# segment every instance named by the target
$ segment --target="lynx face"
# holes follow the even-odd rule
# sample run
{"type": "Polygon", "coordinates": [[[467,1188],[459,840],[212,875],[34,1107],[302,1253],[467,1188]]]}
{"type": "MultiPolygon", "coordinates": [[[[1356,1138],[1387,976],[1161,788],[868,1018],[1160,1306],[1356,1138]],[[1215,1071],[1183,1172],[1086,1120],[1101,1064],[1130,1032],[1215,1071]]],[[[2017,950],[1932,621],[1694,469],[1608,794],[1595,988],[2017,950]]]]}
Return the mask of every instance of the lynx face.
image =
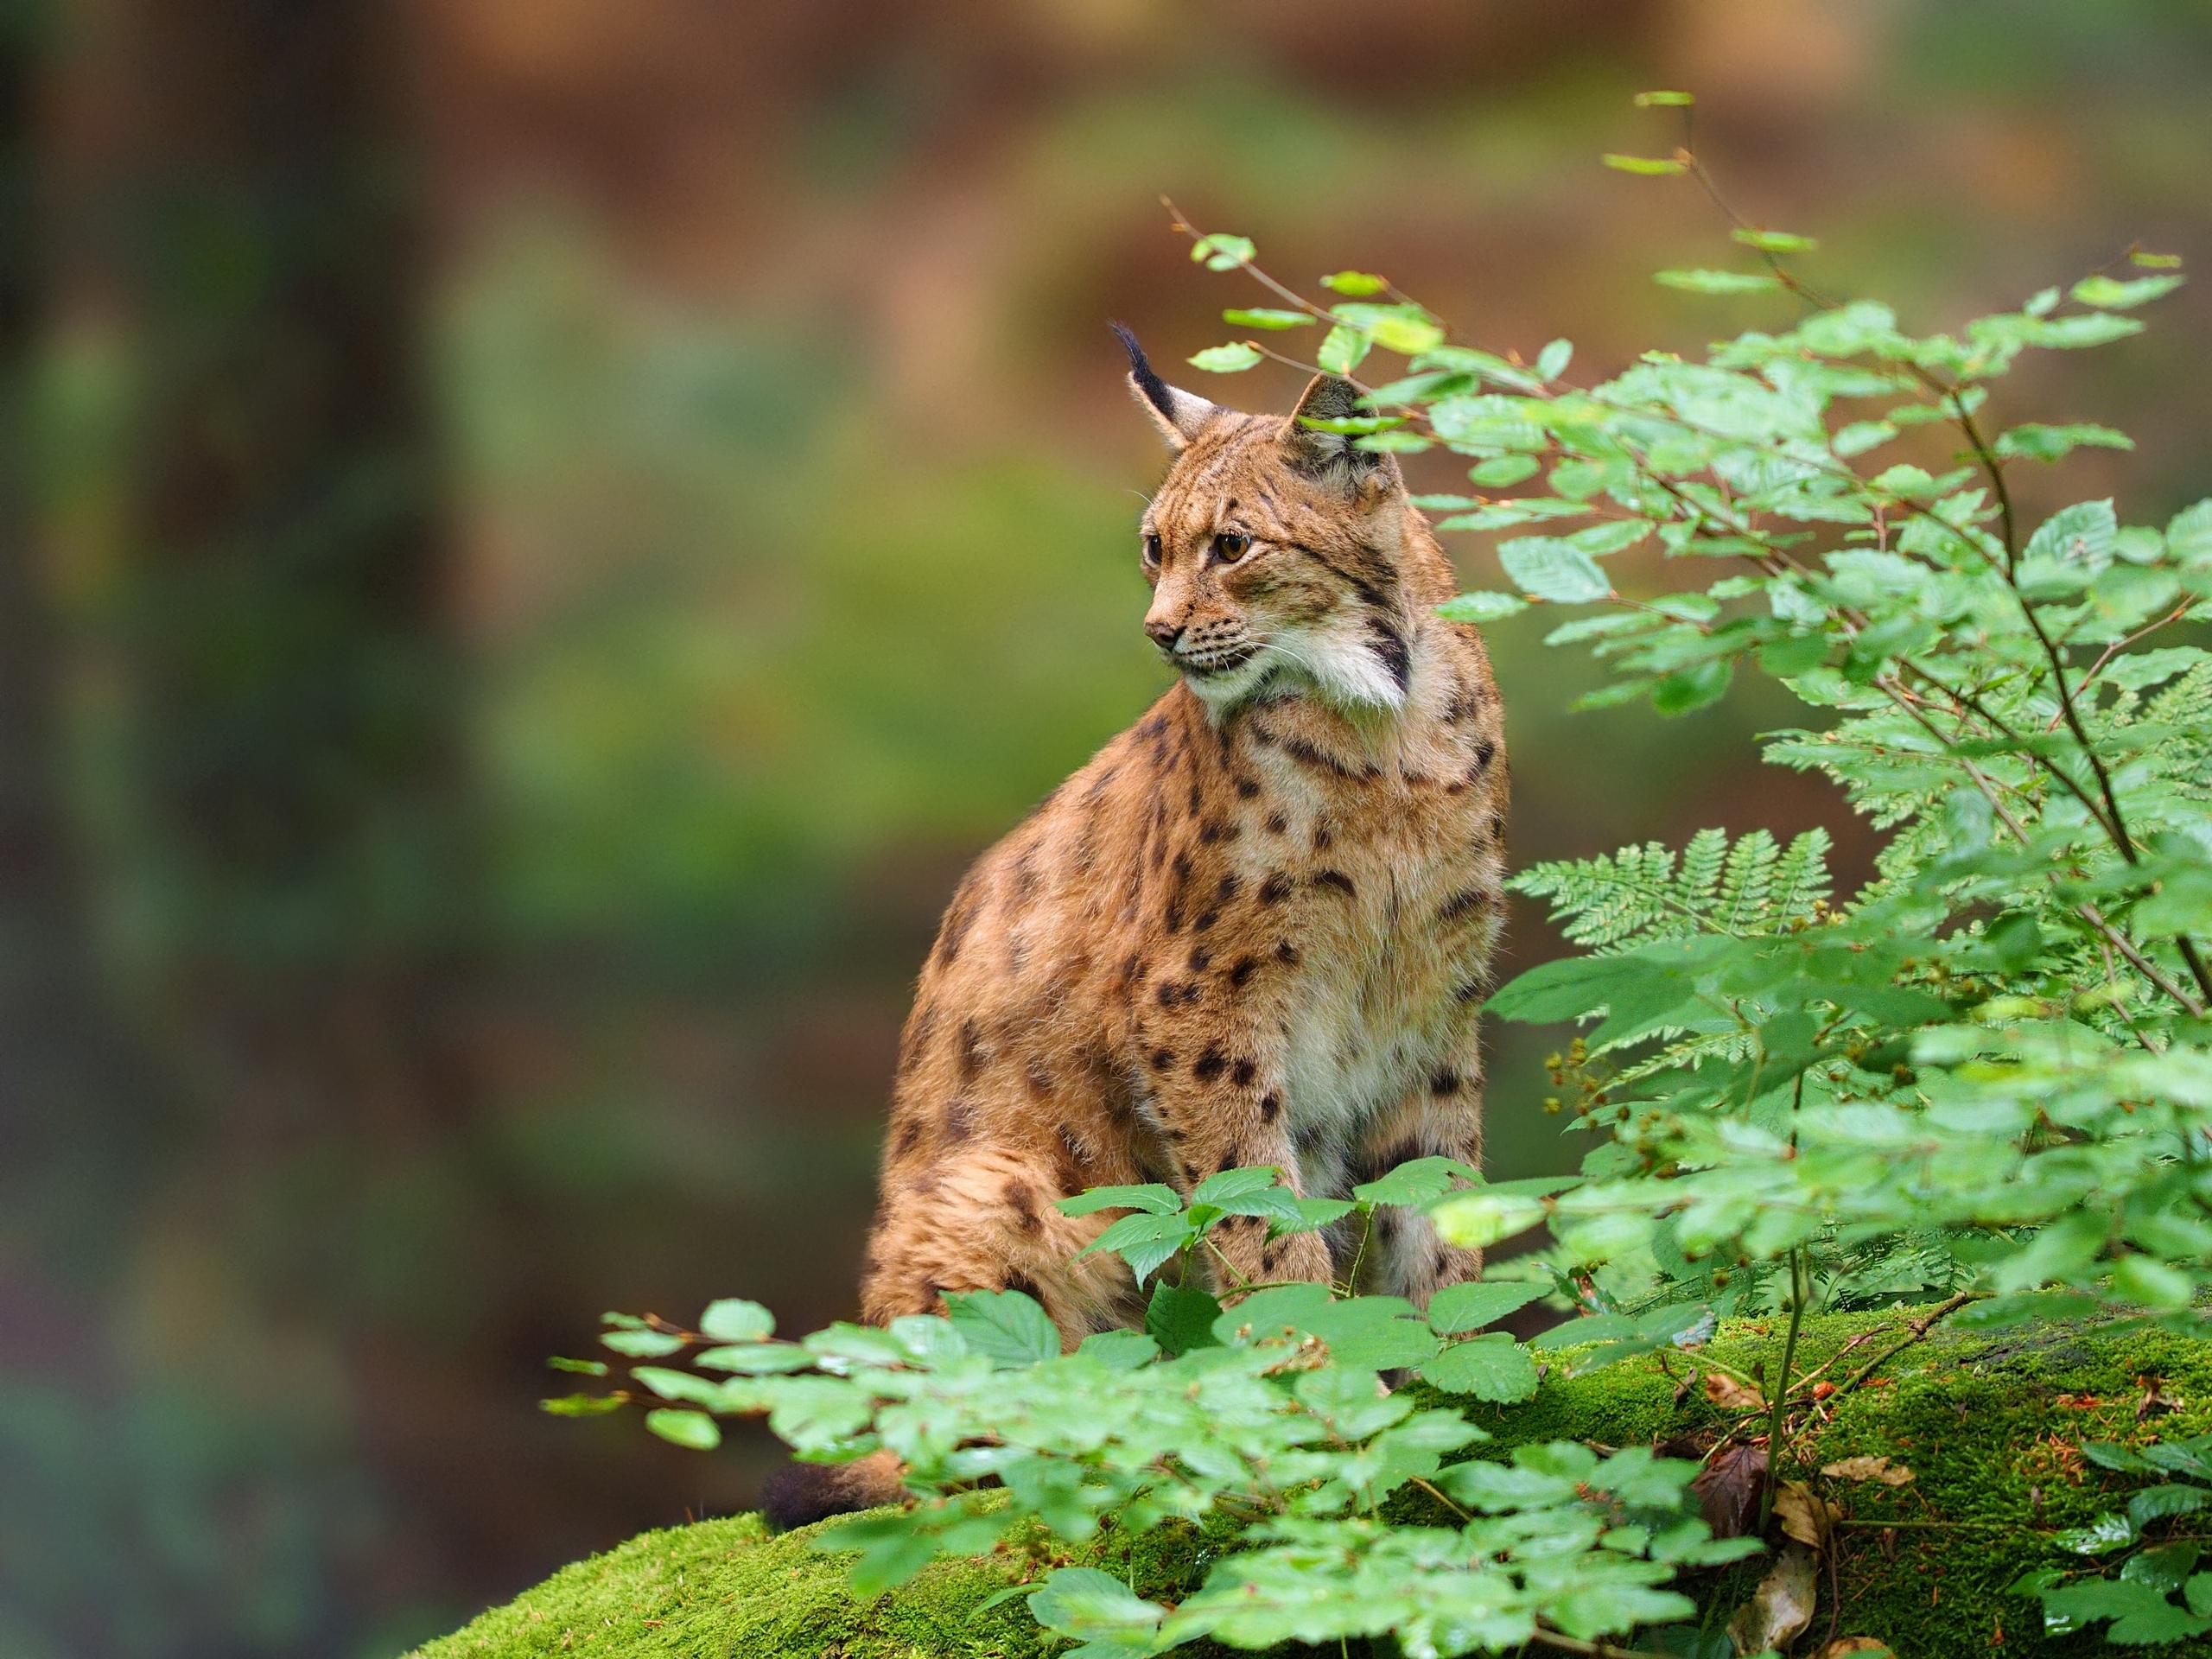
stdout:
{"type": "Polygon", "coordinates": [[[1346,438],[1300,425],[1300,417],[1338,418],[1359,413],[1358,391],[1347,380],[1323,375],[1309,386],[1293,416],[1251,416],[1224,409],[1161,383],[1131,341],[1133,387],[1179,455],[1142,519],[1141,564],[1154,593],[1145,630],[1214,715],[1272,693],[1311,690],[1336,708],[1399,709],[1408,696],[1412,618],[1400,572],[1407,502],[1400,472],[1390,457],[1356,449],[1346,438]]]}

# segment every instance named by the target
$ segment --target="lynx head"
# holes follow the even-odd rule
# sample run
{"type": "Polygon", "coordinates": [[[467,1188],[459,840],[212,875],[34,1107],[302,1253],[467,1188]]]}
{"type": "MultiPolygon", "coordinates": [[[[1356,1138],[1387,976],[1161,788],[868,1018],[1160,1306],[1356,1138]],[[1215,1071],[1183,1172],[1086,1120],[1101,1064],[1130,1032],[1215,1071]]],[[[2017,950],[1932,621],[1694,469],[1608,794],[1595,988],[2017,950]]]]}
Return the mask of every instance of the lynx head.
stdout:
{"type": "Polygon", "coordinates": [[[1408,695],[1411,613],[1404,566],[1411,512],[1395,459],[1354,447],[1351,438],[1302,424],[1305,419],[1340,419],[1365,413],[1353,383],[1329,374],[1314,378],[1290,416],[1238,413],[1166,384],[1151,367],[1134,336],[1115,325],[1130,357],[1129,386],[1177,454],[1142,518],[1142,567],[1154,593],[1144,627],[1195,692],[1217,713],[1268,690],[1308,690],[1338,708],[1401,709],[1408,695]]]}

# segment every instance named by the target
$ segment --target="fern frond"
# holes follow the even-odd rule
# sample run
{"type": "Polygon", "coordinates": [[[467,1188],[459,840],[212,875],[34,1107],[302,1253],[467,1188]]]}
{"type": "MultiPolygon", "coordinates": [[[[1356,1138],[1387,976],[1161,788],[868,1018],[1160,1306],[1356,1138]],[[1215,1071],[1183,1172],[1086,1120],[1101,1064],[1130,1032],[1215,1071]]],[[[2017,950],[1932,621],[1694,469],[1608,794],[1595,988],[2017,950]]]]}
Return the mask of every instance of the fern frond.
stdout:
{"type": "Polygon", "coordinates": [[[1608,856],[1539,864],[1516,876],[1510,885],[1516,891],[1550,900],[1553,916],[1572,942],[1594,950],[1618,950],[1707,931],[1745,938],[1775,934],[1810,919],[1831,888],[1826,858],[1831,842],[1824,830],[1815,829],[1796,837],[1785,852],[1765,830],[1751,831],[1731,843],[1725,831],[1707,829],[1691,838],[1680,860],[1658,842],[1625,848],[1608,856]]]}

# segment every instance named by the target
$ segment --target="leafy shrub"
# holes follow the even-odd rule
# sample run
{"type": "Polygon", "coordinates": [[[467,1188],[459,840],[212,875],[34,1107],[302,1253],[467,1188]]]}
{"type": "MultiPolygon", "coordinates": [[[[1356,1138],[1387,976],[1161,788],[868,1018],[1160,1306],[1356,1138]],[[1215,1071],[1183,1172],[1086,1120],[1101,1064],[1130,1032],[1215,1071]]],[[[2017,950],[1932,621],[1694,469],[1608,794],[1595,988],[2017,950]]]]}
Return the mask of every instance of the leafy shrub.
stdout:
{"type": "MultiPolygon", "coordinates": [[[[1200,353],[1199,368],[1231,373],[1280,353],[1264,340],[1320,330],[1311,365],[1351,374],[1379,350],[1407,361],[1340,429],[1379,451],[1452,450],[1481,493],[1422,498],[1444,531],[1519,531],[1497,550],[1513,590],[1465,594],[1444,614],[1479,622],[1542,604],[1574,609],[1550,641],[1588,645],[1617,676],[1591,702],[1646,699],[1663,715],[1711,703],[1741,671],[1774,677],[1816,713],[1764,742],[1769,760],[1830,776],[1888,839],[1869,886],[1834,899],[1822,836],[1697,836],[1679,855],[1656,844],[1522,874],[1587,952],[1522,975],[1488,1005],[1505,1020],[1590,1024],[1553,1068],[1578,1122],[1610,1131],[1575,1180],[1497,1185],[1427,1160],[1354,1195],[1358,1206],[1421,1203],[1457,1242],[1487,1245],[1548,1222],[1554,1244],[1524,1269],[1584,1315],[1541,1341],[1589,1366],[1669,1343],[1694,1346],[1722,1312],[1873,1305],[1918,1298],[1977,1324],[2082,1314],[2205,1336],[2199,1300],[2212,1272],[2212,981],[2197,940],[2212,929],[2212,658],[2180,631],[2212,617],[2212,499],[2157,525],[2124,524],[2108,499],[2021,523],[2007,474],[2126,438],[2090,424],[1994,423],[1991,390],[2024,352],[2099,346],[2141,331],[2132,312],[2182,281],[2153,254],[1946,334],[1911,335],[1880,302],[1829,300],[1796,273],[1808,238],[1738,224],[1758,269],[1660,273],[1692,294],[1787,293],[1804,305],[1794,327],[1740,334],[1694,361],[1656,352],[1602,383],[1576,385],[1564,340],[1528,362],[1466,345],[1378,275],[1338,272],[1325,305],[1267,276],[1245,238],[1191,232],[1199,262],[1257,277],[1279,306],[1224,314],[1256,336],[1200,353]],[[1698,576],[1670,586],[1653,563],[1616,576],[1605,562],[1642,545],[1698,576]]],[[[1340,1211],[1237,1171],[1181,1199],[1166,1188],[1109,1189],[1064,1207],[1129,1211],[1100,1241],[1159,1284],[1147,1333],[1111,1333],[1063,1357],[1039,1310],[1014,1293],[957,1298],[951,1316],[772,1344],[759,1310],[722,1303],[696,1334],[632,1321],[607,1340],[639,1357],[683,1351],[730,1377],[641,1366],[659,1433],[706,1445],[715,1414],[761,1413],[804,1457],[836,1460],[887,1446],[907,1463],[915,1505],[852,1522],[826,1541],[860,1548],[862,1582],[893,1584],[940,1551],[974,1552],[1032,1516],[1064,1537],[1217,1516],[1249,1522],[1195,1595],[1168,1610],[1088,1569],[1046,1576],[1030,1605],[1090,1659],[1156,1651],[1204,1634],[1243,1648],[1391,1631],[1409,1655],[1590,1643],[1683,1611],[1671,1571],[1757,1546],[1712,1540],[1681,1499],[1693,1465],[1563,1444],[1446,1465],[1481,1436],[1458,1416],[1382,1390],[1378,1373],[1408,1367],[1446,1389],[1506,1399],[1534,1385],[1534,1359],[1509,1337],[1471,1335],[1522,1293],[1494,1283],[1445,1293],[1430,1310],[1307,1287],[1259,1288],[1224,1311],[1186,1270],[1225,1215],[1263,1214],[1278,1232],[1322,1224],[1340,1211]]],[[[2023,1580],[2054,1632],[2108,1618],[2115,1641],[2165,1641],[2212,1631],[2212,1574],[2160,1529],[2206,1500],[2205,1448],[2145,1432],[2090,1453],[2108,1469],[2180,1475],[2068,1540],[2082,1570],[2023,1580]]],[[[1785,1446],[1802,1383],[1786,1354],[1772,1396],[1771,1444],[1785,1446]]],[[[1608,157],[1630,172],[1705,175],[1687,147],[1668,158],[1608,157]]]]}

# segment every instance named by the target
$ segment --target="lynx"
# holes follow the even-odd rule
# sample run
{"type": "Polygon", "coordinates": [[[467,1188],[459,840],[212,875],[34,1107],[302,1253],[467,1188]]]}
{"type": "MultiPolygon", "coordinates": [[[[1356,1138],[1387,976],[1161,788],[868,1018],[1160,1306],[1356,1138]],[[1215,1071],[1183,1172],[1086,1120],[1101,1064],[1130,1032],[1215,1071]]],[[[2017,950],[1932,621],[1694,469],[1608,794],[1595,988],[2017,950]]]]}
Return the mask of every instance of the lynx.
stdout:
{"type": "MultiPolygon", "coordinates": [[[[1161,381],[1133,336],[1116,326],[1130,359],[1129,386],[1175,454],[1141,521],[1141,567],[1153,594],[1143,626],[1179,681],[973,867],[946,912],[904,1033],[861,1300],[870,1321],[940,1310],[945,1291],[1017,1288],[1041,1302],[1071,1348],[1090,1332],[1143,1322],[1144,1296],[1118,1257],[1080,1254],[1114,1216],[1065,1217],[1053,1201],[1099,1185],[1161,1182],[1184,1191],[1224,1168],[1273,1166],[1299,1193],[1331,1197],[1424,1154],[1478,1160],[1482,1070],[1475,1024],[1500,923],[1507,775],[1499,699],[1478,631],[1433,613],[1457,583],[1395,460],[1306,422],[1360,414],[1358,388],[1343,378],[1317,377],[1289,417],[1231,411],[1161,381]]],[[[1342,1280],[1360,1243],[1345,1226],[1270,1240],[1265,1222],[1246,1217],[1227,1229],[1217,1293],[1255,1282],[1342,1280]]],[[[1361,1289],[1414,1300],[1477,1272],[1478,1257],[1440,1241],[1421,1217],[1385,1210],[1359,1258],[1361,1289]]],[[[896,1466],[849,1465],[804,1509],[814,1514],[896,1495],[896,1466]]]]}

